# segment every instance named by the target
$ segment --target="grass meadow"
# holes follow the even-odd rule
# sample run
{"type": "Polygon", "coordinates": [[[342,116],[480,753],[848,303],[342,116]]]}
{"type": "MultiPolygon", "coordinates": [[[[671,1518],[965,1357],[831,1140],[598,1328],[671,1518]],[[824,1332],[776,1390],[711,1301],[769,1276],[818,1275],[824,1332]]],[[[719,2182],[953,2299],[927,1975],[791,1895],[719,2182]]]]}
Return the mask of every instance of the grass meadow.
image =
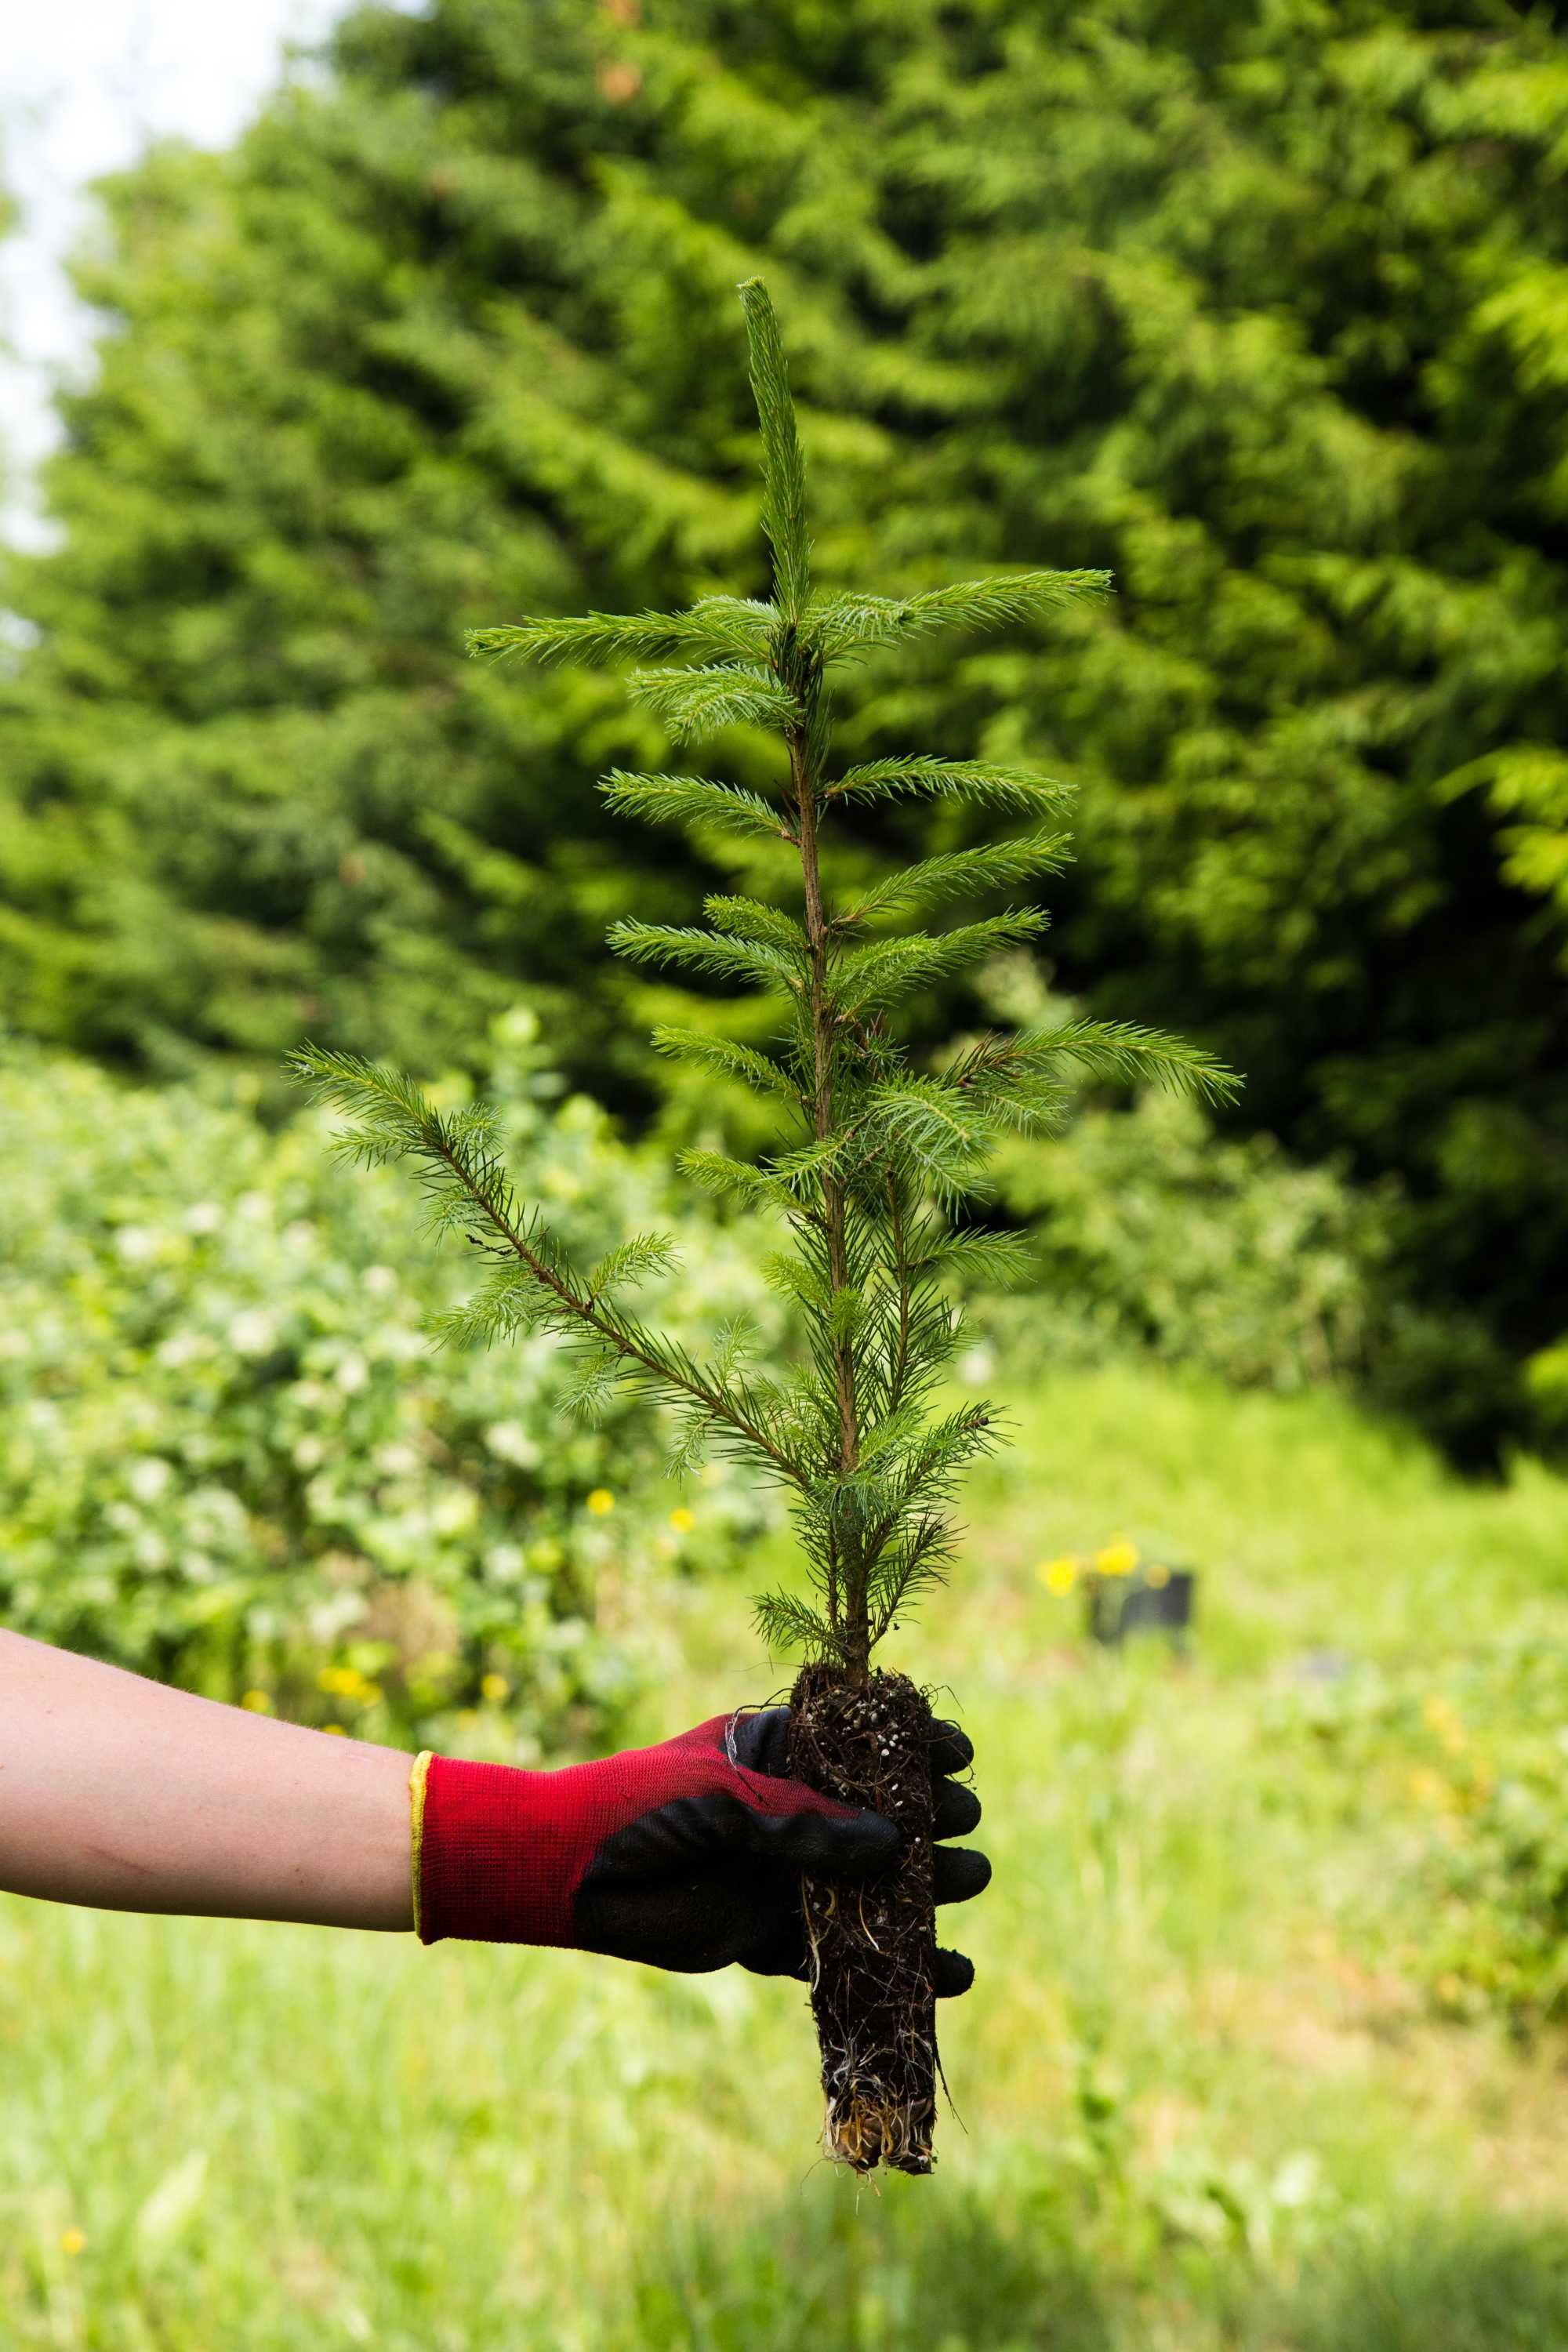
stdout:
{"type": "MultiPolygon", "coordinates": [[[[0,1900],[0,2344],[6,2352],[315,2352],[363,2344],[389,2352],[1474,2352],[1568,2345],[1568,2134],[1562,2122],[1563,2045],[1552,2029],[1524,2036],[1489,2008],[1456,2017],[1420,1964],[1434,1922],[1419,1764],[1383,1744],[1373,1770],[1313,1731],[1316,1689],[1390,1677],[1415,1694],[1497,1646],[1568,1643],[1568,1486],[1527,1465],[1505,1486],[1461,1486],[1415,1444],[1329,1397],[1245,1397],[1113,1367],[1012,1398],[1017,1441],[971,1488],[965,1566],[893,1646],[895,1664],[942,1685],[974,1738],[994,1887],[943,1929],[976,1959],[976,1990],[943,2012],[949,2113],[933,2180],[858,2184],[817,2160],[815,2053],[804,1990],[739,1974],[683,1980],[589,1958],[223,1923],[141,1920],[0,1900]],[[1049,1594],[1036,1565],[1124,1534],[1200,1568],[1200,1626],[1189,1656],[1148,1643],[1119,1658],[1088,1651],[1076,1600],[1049,1594]]],[[[637,1730],[651,1738],[778,1685],[751,1640],[745,1596],[764,1572],[753,1559],[728,1583],[638,1592],[658,1670],[637,1730]]]]}

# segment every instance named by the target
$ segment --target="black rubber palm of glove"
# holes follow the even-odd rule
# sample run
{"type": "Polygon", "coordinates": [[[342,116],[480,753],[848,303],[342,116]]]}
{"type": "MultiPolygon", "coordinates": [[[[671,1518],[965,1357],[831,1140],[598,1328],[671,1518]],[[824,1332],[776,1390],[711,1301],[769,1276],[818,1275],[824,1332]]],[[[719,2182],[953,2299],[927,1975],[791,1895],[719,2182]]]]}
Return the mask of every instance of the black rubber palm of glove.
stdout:
{"type": "MultiPolygon", "coordinates": [[[[577,1888],[573,1907],[584,1947],[682,1972],[706,1972],[733,1962],[759,1974],[808,1979],[799,1883],[801,1872],[863,1877],[897,1857],[901,1836],[893,1823],[877,1812],[845,1807],[825,1812],[822,1800],[786,1774],[789,1707],[781,1706],[702,1726],[686,1738],[698,1742],[711,1729],[721,1748],[711,1785],[642,1813],[602,1841],[577,1888]],[[784,1788],[759,1793],[742,1775],[764,1775],[800,1791],[800,1808],[790,1807],[784,1788]],[[765,1812],[754,1801],[765,1792],[765,1812]]],[[[948,1841],[973,1830],[983,1810],[973,1790],[953,1777],[973,1761],[973,1745],[955,1723],[937,1721],[931,1742],[935,1839],[948,1841]]],[[[988,1885],[992,1866],[983,1852],[936,1844],[933,1889],[939,1906],[970,1899],[988,1885]]],[[[933,1987],[942,1998],[963,1993],[973,1981],[973,1966],[963,1954],[938,1948],[933,1987]]]]}

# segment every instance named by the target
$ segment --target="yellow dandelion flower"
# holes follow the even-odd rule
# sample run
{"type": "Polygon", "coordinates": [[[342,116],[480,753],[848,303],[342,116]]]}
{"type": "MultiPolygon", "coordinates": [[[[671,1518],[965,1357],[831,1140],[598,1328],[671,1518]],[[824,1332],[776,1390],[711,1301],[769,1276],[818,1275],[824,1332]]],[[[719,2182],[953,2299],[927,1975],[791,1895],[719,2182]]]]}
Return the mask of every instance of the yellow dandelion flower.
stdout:
{"type": "Polygon", "coordinates": [[[62,2252],[72,2256],[79,2254],[83,2251],[87,2242],[85,2234],[78,2226],[68,2227],[61,2234],[59,2243],[62,2252]]]}
{"type": "Polygon", "coordinates": [[[615,1506],[615,1496],[608,1488],[599,1487],[591,1491],[586,1497],[586,1507],[589,1512],[596,1516],[603,1516],[612,1511],[615,1506]]]}
{"type": "Polygon", "coordinates": [[[329,1723],[323,1727],[323,1730],[330,1736],[346,1737],[346,1732],[345,1727],[338,1723],[329,1723]]]}
{"type": "Polygon", "coordinates": [[[1151,1587],[1156,1589],[1164,1587],[1170,1580],[1170,1569],[1163,1563],[1151,1563],[1144,1570],[1145,1582],[1151,1587]]]}
{"type": "Polygon", "coordinates": [[[245,1709],[259,1714],[271,1713],[272,1704],[269,1695],[259,1689],[249,1689],[244,1693],[240,1704],[245,1709]]]}
{"type": "Polygon", "coordinates": [[[671,1528],[680,1535],[690,1534],[697,1523],[695,1514],[689,1508],[682,1507],[670,1513],[668,1522],[671,1528]]]}
{"type": "Polygon", "coordinates": [[[1039,1564],[1036,1571],[1037,1579],[1053,1596],[1063,1597],[1071,1591],[1079,1579],[1081,1564],[1075,1555],[1063,1555],[1039,1564]]]}
{"type": "Polygon", "coordinates": [[[1138,1565],[1140,1557],[1137,1547],[1126,1538],[1117,1538],[1095,1554],[1094,1567],[1097,1573],[1104,1577],[1116,1578],[1131,1574],[1138,1565]]]}
{"type": "Polygon", "coordinates": [[[505,1676],[497,1672],[489,1672],[481,1678],[480,1688],[481,1694],[485,1700],[490,1704],[499,1705],[510,1696],[510,1684],[505,1676]]]}

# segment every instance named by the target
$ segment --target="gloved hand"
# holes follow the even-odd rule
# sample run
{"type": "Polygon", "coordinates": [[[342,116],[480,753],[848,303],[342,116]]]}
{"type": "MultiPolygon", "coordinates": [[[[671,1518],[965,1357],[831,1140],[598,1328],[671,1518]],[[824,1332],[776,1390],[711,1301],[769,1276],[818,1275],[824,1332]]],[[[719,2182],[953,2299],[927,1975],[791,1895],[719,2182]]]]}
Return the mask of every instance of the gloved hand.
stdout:
{"type": "MultiPolygon", "coordinates": [[[[415,1769],[416,1927],[424,1943],[448,1937],[574,1947],[685,1972],[707,1972],[734,1960],[760,1974],[806,1977],[799,1873],[865,1874],[898,1855],[902,1833],[885,1816],[837,1802],[784,1776],[789,1709],[780,1706],[712,1718],[665,1743],[546,1772],[422,1756],[415,1769]]],[[[936,1837],[963,1835],[980,1820],[979,1800],[951,1776],[972,1760],[973,1746],[954,1723],[936,1723],[931,1748],[936,1837]]],[[[982,1853],[937,1848],[934,1893],[939,1903],[967,1899],[989,1883],[991,1864],[982,1853]]],[[[973,1965],[960,1953],[938,1950],[934,1987],[939,1995],[961,1994],[973,1983],[973,1965]]]]}

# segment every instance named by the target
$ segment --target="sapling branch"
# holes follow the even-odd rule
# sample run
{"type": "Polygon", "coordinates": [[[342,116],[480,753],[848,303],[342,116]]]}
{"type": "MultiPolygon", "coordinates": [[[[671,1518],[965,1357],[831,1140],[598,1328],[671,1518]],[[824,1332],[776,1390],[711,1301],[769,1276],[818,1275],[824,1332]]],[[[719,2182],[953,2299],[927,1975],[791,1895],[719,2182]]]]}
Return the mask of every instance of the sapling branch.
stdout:
{"type": "MultiPolygon", "coordinates": [[[[593,1333],[626,1366],[642,1374],[655,1390],[700,1405],[710,1421],[727,1423],[792,1484],[803,1483],[805,1469],[738,1407],[726,1383],[707,1379],[673,1343],[648,1333],[563,1275],[546,1240],[542,1220],[518,1218],[511,1187],[488,1154],[476,1160],[460,1129],[444,1118],[413,1085],[355,1057],[306,1046],[289,1057],[294,1073],[323,1097],[370,1120],[345,1139],[349,1155],[363,1160],[412,1156],[444,1171],[453,1191],[439,1211],[440,1223],[458,1223],[451,1208],[466,1208],[480,1230],[468,1229],[468,1239],[489,1252],[498,1245],[519,1262],[557,1313],[538,1318],[593,1333]]],[[[633,1273],[638,1255],[646,1272],[657,1262],[657,1252],[627,1245],[620,1276],[633,1273]]]]}

